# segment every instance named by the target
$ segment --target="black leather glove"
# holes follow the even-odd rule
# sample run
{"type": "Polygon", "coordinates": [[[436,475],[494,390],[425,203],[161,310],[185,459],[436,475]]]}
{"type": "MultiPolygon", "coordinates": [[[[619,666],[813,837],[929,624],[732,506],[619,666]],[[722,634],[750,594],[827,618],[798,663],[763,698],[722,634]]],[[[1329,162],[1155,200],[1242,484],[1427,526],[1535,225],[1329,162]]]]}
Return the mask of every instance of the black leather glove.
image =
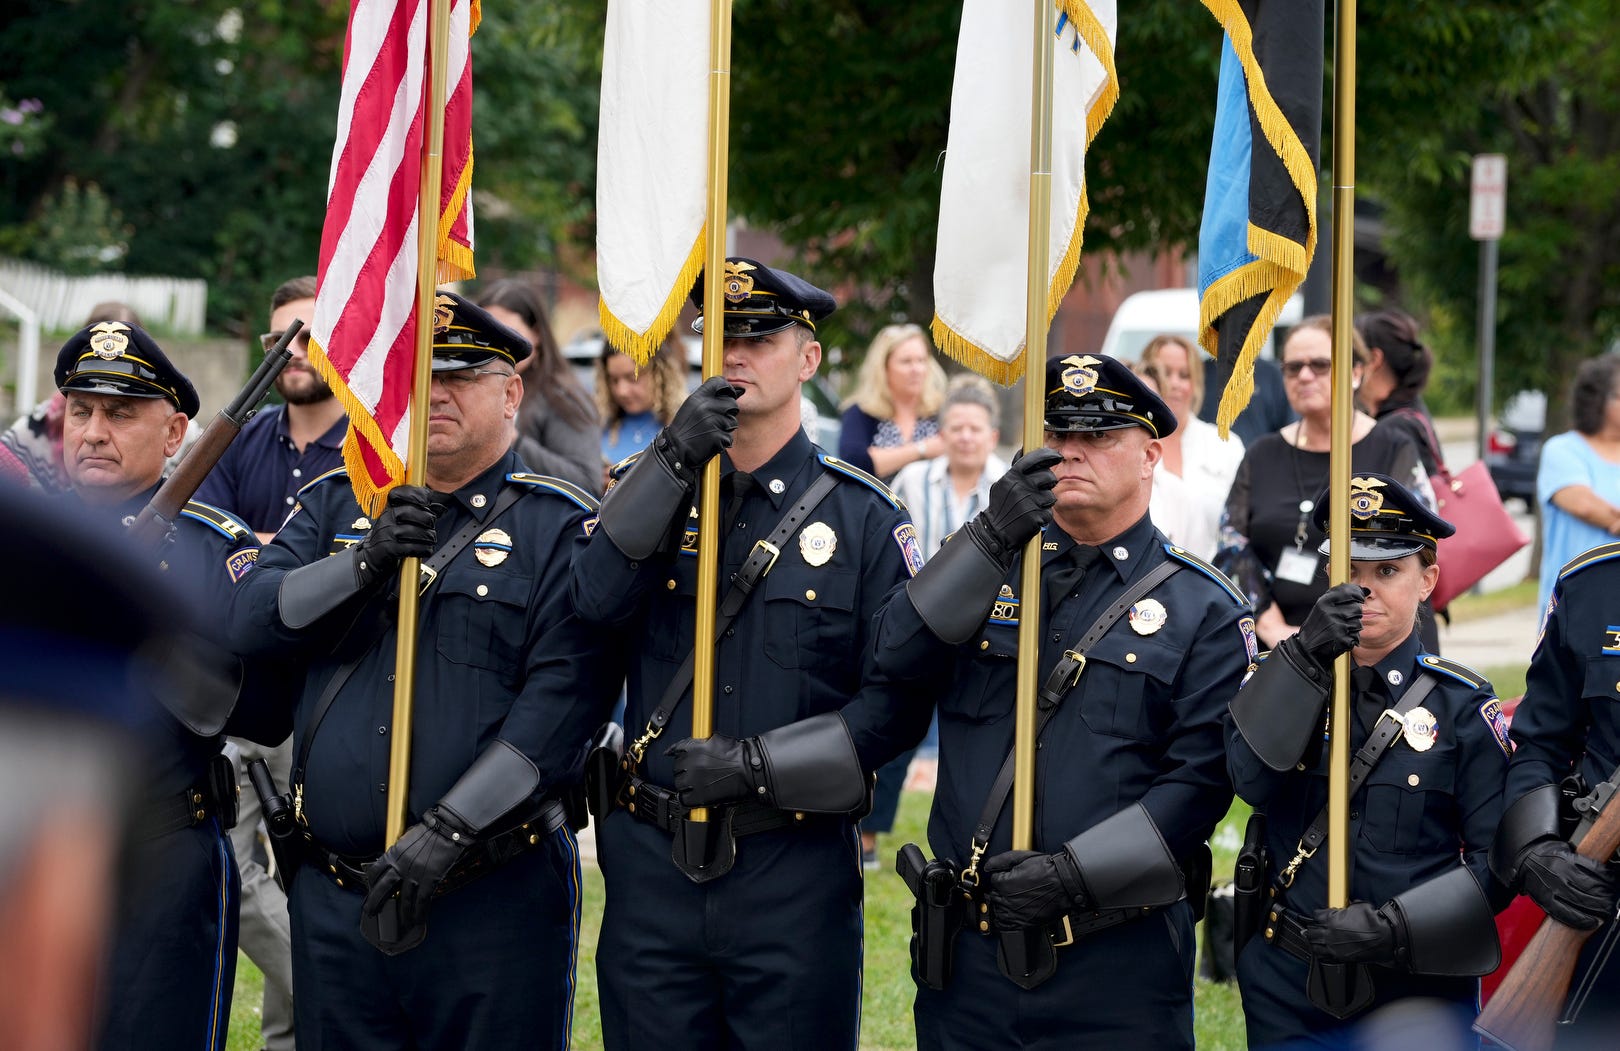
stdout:
{"type": "Polygon", "coordinates": [[[400,485],[389,491],[385,508],[373,526],[354,546],[358,555],[356,570],[360,585],[364,587],[388,575],[396,574],[403,559],[410,557],[426,558],[432,555],[436,542],[435,521],[443,509],[442,496],[427,487],[400,485]]]}
{"type": "Polygon", "coordinates": [[[1397,924],[1390,915],[1366,902],[1353,902],[1343,909],[1320,908],[1315,911],[1304,933],[1317,959],[1333,963],[1362,963],[1392,965],[1397,962],[1401,941],[1397,924]]]}
{"type": "Polygon", "coordinates": [[[1052,508],[1057,500],[1053,490],[1057,481],[1053,467],[1063,459],[1055,450],[1041,448],[1029,452],[1017,459],[1005,474],[992,485],[987,508],[970,522],[968,528],[992,557],[1009,564],[1017,550],[1052,520],[1052,508]]]}
{"type": "Polygon", "coordinates": [[[1570,927],[1581,930],[1592,930],[1616,915],[1617,893],[1620,889],[1614,869],[1610,866],[1578,854],[1567,841],[1549,837],[1528,845],[1520,854],[1517,869],[1523,890],[1552,918],[1570,927]]]}
{"type": "Polygon", "coordinates": [[[1362,626],[1361,615],[1367,591],[1358,585],[1346,583],[1328,589],[1313,605],[1298,633],[1299,640],[1311,657],[1325,670],[1337,656],[1352,649],[1359,640],[1362,626]]]}
{"type": "Polygon", "coordinates": [[[763,789],[765,778],[760,751],[752,738],[741,740],[723,735],[714,735],[706,739],[684,738],[665,751],[674,761],[674,787],[683,806],[693,807],[724,803],[753,798],[769,802],[763,789]]]}
{"type": "Polygon", "coordinates": [[[438,806],[429,809],[420,823],[410,827],[391,848],[367,868],[366,875],[370,889],[362,905],[362,916],[377,919],[397,893],[394,929],[378,938],[364,922],[362,928],[375,946],[385,952],[396,953],[414,947],[425,938],[428,907],[436,891],[455,865],[478,842],[473,834],[438,806]]]}
{"type": "Polygon", "coordinates": [[[1000,929],[1027,929],[1051,923],[1067,912],[1086,907],[1087,895],[1077,865],[1066,849],[1052,854],[1030,851],[1009,851],[990,858],[983,865],[984,896],[996,924],[1000,929]]]}
{"type": "Polygon", "coordinates": [[[686,398],[669,424],[655,438],[654,447],[678,473],[692,477],[704,463],[731,446],[737,422],[739,389],[727,383],[723,377],[713,377],[700,385],[686,398]]]}

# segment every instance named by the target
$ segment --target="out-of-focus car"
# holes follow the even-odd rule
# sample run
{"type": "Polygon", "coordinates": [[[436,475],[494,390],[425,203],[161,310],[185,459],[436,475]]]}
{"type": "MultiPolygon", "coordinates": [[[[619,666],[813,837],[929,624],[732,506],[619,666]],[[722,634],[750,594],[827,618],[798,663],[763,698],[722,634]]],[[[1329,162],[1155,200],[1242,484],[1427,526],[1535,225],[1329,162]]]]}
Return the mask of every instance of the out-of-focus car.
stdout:
{"type": "MultiPolygon", "coordinates": [[[[837,395],[826,379],[818,373],[802,387],[801,412],[807,435],[825,451],[836,453],[841,426],[837,395]]],[[[576,376],[587,391],[594,391],[595,363],[602,353],[604,339],[601,333],[592,331],[577,335],[562,347],[562,352],[576,376]]],[[[694,389],[702,381],[702,344],[700,338],[682,336],[687,358],[687,390],[694,389]]]]}
{"type": "Polygon", "coordinates": [[[1542,391],[1521,391],[1509,398],[1498,415],[1498,420],[1487,436],[1485,458],[1490,475],[1503,499],[1516,498],[1524,501],[1527,509],[1533,510],[1536,498],[1536,478],[1545,427],[1546,397],[1542,391]]]}
{"type": "MultiPolygon", "coordinates": [[[[1162,334],[1178,335],[1197,345],[1199,306],[1197,290],[1193,288],[1174,288],[1133,293],[1125,298],[1115,313],[1100,348],[1100,352],[1126,362],[1138,361],[1146,345],[1156,336],[1162,334]]],[[[1296,294],[1283,306],[1273,332],[1262,347],[1262,357],[1274,359],[1276,329],[1287,330],[1298,324],[1304,316],[1302,295],[1296,294]]]]}

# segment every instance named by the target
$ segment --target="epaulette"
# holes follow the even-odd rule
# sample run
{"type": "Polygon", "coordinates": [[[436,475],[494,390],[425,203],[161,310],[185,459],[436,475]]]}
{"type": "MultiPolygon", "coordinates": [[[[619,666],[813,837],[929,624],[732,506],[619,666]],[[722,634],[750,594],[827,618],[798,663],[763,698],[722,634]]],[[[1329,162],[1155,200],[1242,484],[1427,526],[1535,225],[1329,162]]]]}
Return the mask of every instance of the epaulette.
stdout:
{"type": "Polygon", "coordinates": [[[506,481],[526,485],[533,488],[548,491],[568,499],[587,512],[596,512],[599,508],[599,503],[592,495],[575,484],[559,478],[529,473],[518,472],[506,475],[506,481]]]}
{"type": "Polygon", "coordinates": [[[844,475],[870,488],[895,508],[903,512],[910,512],[904,502],[883,482],[877,477],[838,458],[825,453],[819,453],[817,459],[827,468],[844,475]]]}
{"type": "Polygon", "coordinates": [[[1587,550],[1568,562],[1561,569],[1556,579],[1560,580],[1592,565],[1620,557],[1620,541],[1603,545],[1587,550]]]}
{"type": "Polygon", "coordinates": [[[215,506],[191,499],[181,510],[180,515],[205,524],[233,541],[256,540],[255,535],[250,527],[229,512],[215,506]]]}
{"type": "Polygon", "coordinates": [[[297,496],[301,498],[303,494],[318,484],[328,479],[338,475],[342,475],[346,477],[346,466],[339,466],[328,471],[318,476],[302,487],[297,492],[297,496]]]}
{"type": "Polygon", "coordinates": [[[1174,559],[1200,572],[1219,585],[1240,605],[1247,606],[1250,602],[1241,589],[1225,574],[1214,566],[1188,551],[1167,542],[1164,546],[1165,553],[1174,559]]]}
{"type": "Polygon", "coordinates": [[[1447,676],[1475,689],[1484,689],[1487,682],[1466,666],[1439,656],[1430,654],[1424,654],[1419,657],[1419,662],[1424,668],[1447,676]]]}

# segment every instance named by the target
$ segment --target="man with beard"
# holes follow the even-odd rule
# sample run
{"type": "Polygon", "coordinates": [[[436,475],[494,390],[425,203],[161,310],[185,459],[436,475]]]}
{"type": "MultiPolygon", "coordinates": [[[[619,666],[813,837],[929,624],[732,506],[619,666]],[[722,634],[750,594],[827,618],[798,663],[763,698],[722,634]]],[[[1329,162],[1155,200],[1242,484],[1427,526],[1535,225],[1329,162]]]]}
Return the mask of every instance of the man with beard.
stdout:
{"type": "Polygon", "coordinates": [[[259,337],[265,350],[274,345],[295,318],[307,325],[288,347],[294,356],[274,383],[285,404],[262,409],[244,428],[200,486],[196,499],[231,511],[249,524],[263,543],[268,543],[294,506],[298,490],[342,463],[342,448],[347,422],[343,407],[309,361],[309,327],[315,307],[316,279],[309,275],[286,281],[272,294],[269,331],[259,337]]]}
{"type": "MultiPolygon", "coordinates": [[[[309,322],[313,319],[316,278],[307,275],[286,281],[272,293],[269,330],[259,338],[268,351],[296,318],[306,324],[289,346],[294,356],[274,382],[285,404],[264,408],[249,421],[199,487],[197,499],[236,512],[256,533],[261,543],[268,543],[295,505],[297,491],[342,464],[342,448],[347,422],[343,407],[309,362],[309,322]]],[[[244,740],[232,739],[226,750],[237,766],[241,815],[232,837],[241,877],[240,947],[266,976],[260,1036],[267,1051],[293,1051],[290,930],[286,897],[258,859],[265,855],[256,842],[261,818],[258,796],[246,778],[246,767],[253,759],[264,757],[277,784],[287,784],[291,769],[290,741],[270,749],[244,740]]]]}

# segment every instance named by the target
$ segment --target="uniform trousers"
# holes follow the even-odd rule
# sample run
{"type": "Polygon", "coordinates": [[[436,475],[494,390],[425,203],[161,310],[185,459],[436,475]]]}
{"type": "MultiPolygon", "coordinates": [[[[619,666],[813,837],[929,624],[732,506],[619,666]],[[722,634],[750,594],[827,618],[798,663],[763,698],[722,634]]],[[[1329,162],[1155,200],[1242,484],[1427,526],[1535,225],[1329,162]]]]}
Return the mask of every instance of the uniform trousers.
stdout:
{"type": "Polygon", "coordinates": [[[290,899],[298,1051],[336,1051],[342,1049],[433,1051],[522,1048],[561,1049],[569,1046],[580,903],[578,847],[573,833],[565,828],[553,832],[546,842],[472,882],[433,900],[428,915],[426,940],[416,948],[390,957],[367,943],[360,932],[362,888],[339,887],[326,874],[306,865],[294,879],[290,899]]]}
{"type": "Polygon", "coordinates": [[[619,809],[597,827],[598,849],[608,894],[596,959],[604,1040],[609,1051],[728,1051],[838,1051],[857,1047],[861,992],[863,883],[855,825],[842,819],[810,818],[806,825],[761,833],[738,840],[735,866],[728,874],[704,884],[693,883],[671,864],[671,835],[619,809]]]}
{"type": "Polygon", "coordinates": [[[982,1051],[987,1048],[1026,1049],[1030,1051],[1118,1051],[1127,1047],[1160,1050],[1193,1049],[1192,986],[1196,945],[1190,910],[1185,902],[1085,936],[1068,946],[1058,948],[1056,974],[1031,991],[1024,991],[1003,975],[997,961],[997,939],[966,927],[955,939],[952,978],[944,991],[919,986],[914,1007],[918,1047],[924,1051],[982,1051]]]}
{"type": "Polygon", "coordinates": [[[133,850],[128,880],[102,996],[105,1015],[99,1047],[105,1051],[218,1051],[225,1046],[236,963],[239,880],[229,840],[213,816],[200,824],[136,844],[133,850]]]}

